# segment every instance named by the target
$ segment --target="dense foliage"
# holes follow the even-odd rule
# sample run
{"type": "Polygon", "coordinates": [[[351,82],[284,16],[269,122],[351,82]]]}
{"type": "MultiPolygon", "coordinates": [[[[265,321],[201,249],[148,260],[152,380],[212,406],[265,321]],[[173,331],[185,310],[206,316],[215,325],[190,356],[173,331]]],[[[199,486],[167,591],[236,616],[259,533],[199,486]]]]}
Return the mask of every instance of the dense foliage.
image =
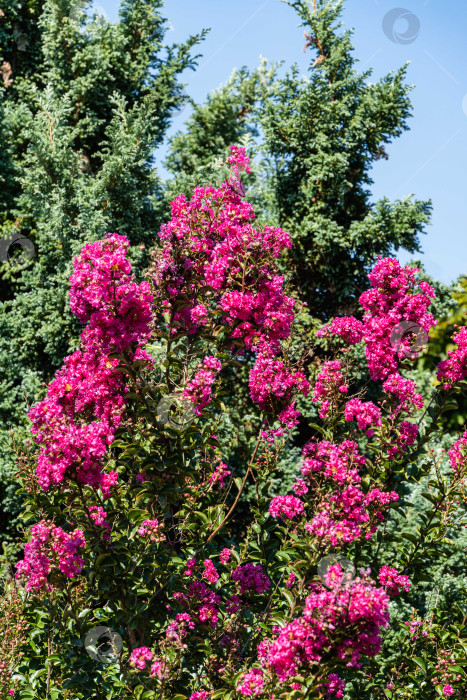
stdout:
{"type": "Polygon", "coordinates": [[[162,226],[146,280],[139,283],[132,276],[127,239],[114,233],[84,247],[75,260],[70,289],[70,308],[84,325],[80,349],[70,355],[48,388],[46,397],[29,411],[39,456],[22,456],[22,474],[28,497],[26,517],[34,519],[16,576],[24,588],[25,616],[34,626],[30,647],[8,685],[23,697],[186,698],[193,700],[242,697],[312,698],[349,697],[432,698],[434,694],[463,698],[467,688],[463,669],[467,649],[461,621],[447,627],[454,611],[437,606],[436,617],[424,615],[417,601],[440,542],[466,518],[464,494],[467,475],[467,433],[457,439],[446,454],[438,452],[440,427],[453,390],[465,386],[467,375],[467,328],[453,335],[454,348],[437,368],[433,398],[428,406],[407,373],[425,347],[429,329],[437,323],[430,312],[434,288],[392,258],[380,258],[369,276],[370,287],[359,299],[363,319],[341,315],[317,332],[327,345],[329,358],[313,376],[308,376],[294,340],[294,317],[301,304],[287,294],[276,263],[292,243],[282,228],[253,228],[254,211],[243,195],[241,173],[250,170],[244,149],[232,147],[221,184],[196,188],[190,200],[182,194],[172,202],[170,222],[162,226]],[[235,399],[222,403],[224,374],[247,366],[250,409],[254,414],[257,440],[250,455],[245,455],[243,477],[234,479],[224,457],[229,450],[230,431],[223,429],[235,399]],[[320,411],[301,453],[300,475],[290,492],[270,497],[270,478],[299,415],[296,398],[309,393],[320,411]],[[250,479],[255,489],[244,538],[236,542],[230,523],[241,493],[250,479]],[[392,526],[409,513],[408,486],[427,481],[416,532],[392,526]],[[398,626],[403,653],[390,669],[380,655],[386,630],[398,626]],[[364,354],[372,386],[360,388],[360,349],[364,354]],[[226,504],[229,492],[237,493],[231,507],[226,504]],[[100,633],[111,648],[98,645],[100,633]]]}
{"type": "Polygon", "coordinates": [[[295,699],[465,698],[467,690],[466,604],[467,344],[465,278],[448,289],[413,265],[402,267],[393,255],[400,248],[415,253],[430,215],[431,202],[371,200],[371,167],[406,128],[411,108],[405,67],[372,83],[369,71],[359,73],[349,32],[341,29],[342,0],[293,0],[311,56],[308,75],[263,61],[258,70],[239,69],[190,114],[185,130],[171,138],[166,164],[171,178],[163,183],[155,170],[155,149],[162,143],[173,115],[188,99],[178,80],[181,72],[197,65],[192,50],[204,33],[179,46],[166,46],[162,0],[124,0],[116,24],[85,13],[89,3],[81,0],[0,0],[1,101],[0,106],[0,368],[0,530],[10,542],[2,558],[0,698],[210,700],[249,697],[295,699]]]}

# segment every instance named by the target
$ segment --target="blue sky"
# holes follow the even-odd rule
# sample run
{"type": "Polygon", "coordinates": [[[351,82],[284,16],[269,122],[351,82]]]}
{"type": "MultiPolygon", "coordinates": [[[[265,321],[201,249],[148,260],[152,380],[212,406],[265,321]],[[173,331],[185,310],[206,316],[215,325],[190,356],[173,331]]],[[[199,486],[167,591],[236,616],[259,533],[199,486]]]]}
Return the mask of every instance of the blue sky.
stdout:
{"type": "MultiPolygon", "coordinates": [[[[354,28],[355,54],[362,68],[373,68],[375,79],[410,60],[408,79],[415,87],[412,96],[414,117],[410,121],[411,129],[389,147],[389,160],[377,162],[373,170],[375,199],[380,197],[399,198],[413,193],[420,199],[433,199],[433,221],[422,240],[424,265],[431,275],[447,284],[467,271],[467,195],[466,188],[467,142],[467,4],[462,0],[404,0],[376,0],[347,0],[344,18],[345,25],[354,28]],[[398,21],[390,23],[392,41],[383,30],[383,19],[394,8],[400,8],[398,21]]],[[[204,28],[211,28],[208,38],[200,47],[201,56],[197,72],[186,72],[187,93],[197,101],[224,82],[235,67],[258,65],[260,55],[274,61],[284,61],[287,67],[295,62],[305,71],[310,55],[303,53],[303,31],[293,10],[279,0],[166,0],[166,13],[171,25],[167,40],[175,43],[204,28]]],[[[116,20],[119,3],[115,0],[95,0],[94,5],[112,21],[116,20]]],[[[176,116],[171,132],[181,129],[189,109],[176,116]]],[[[164,154],[162,150],[157,156],[158,168],[164,154]]]]}

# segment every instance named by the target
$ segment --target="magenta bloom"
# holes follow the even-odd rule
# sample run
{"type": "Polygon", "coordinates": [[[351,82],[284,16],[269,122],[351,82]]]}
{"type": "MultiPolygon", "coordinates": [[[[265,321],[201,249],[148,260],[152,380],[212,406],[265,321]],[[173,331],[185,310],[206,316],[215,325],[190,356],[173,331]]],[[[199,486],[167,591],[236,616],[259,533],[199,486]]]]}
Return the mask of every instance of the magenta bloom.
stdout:
{"type": "Polygon", "coordinates": [[[303,502],[298,498],[291,495],[285,496],[278,496],[272,499],[269,507],[269,511],[273,518],[284,518],[291,519],[297,515],[300,515],[303,511],[303,502]]]}
{"type": "Polygon", "coordinates": [[[264,592],[270,588],[270,581],[259,564],[255,565],[250,562],[244,565],[239,566],[232,572],[232,579],[239,585],[241,594],[248,593],[250,592],[259,594],[264,592]]]}
{"type": "Polygon", "coordinates": [[[380,568],[378,577],[381,584],[389,595],[392,596],[399,595],[402,590],[409,592],[411,585],[409,578],[405,575],[400,575],[394,567],[385,565],[380,568]]]}

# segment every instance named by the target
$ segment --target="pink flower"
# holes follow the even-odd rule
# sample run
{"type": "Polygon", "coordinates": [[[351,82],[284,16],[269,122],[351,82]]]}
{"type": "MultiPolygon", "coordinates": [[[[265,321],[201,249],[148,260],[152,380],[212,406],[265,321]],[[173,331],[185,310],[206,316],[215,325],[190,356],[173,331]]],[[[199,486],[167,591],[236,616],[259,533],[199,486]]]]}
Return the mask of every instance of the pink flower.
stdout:
{"type": "Polygon", "coordinates": [[[68,578],[73,578],[83,570],[84,562],[80,552],[87,545],[81,529],[76,529],[68,535],[61,527],[57,527],[44,521],[42,521],[32,526],[30,541],[24,546],[24,559],[16,564],[17,571],[16,578],[23,576],[27,579],[26,590],[33,590],[50,589],[47,578],[53,567],[52,562],[57,562],[58,570],[68,578]]]}
{"type": "MultiPolygon", "coordinates": [[[[343,661],[349,667],[358,667],[361,654],[373,657],[378,653],[381,647],[380,629],[388,626],[389,617],[388,608],[389,599],[382,589],[376,589],[364,579],[357,578],[345,587],[338,587],[328,591],[320,588],[306,599],[303,616],[296,618],[279,630],[277,638],[269,643],[264,651],[257,650],[260,656],[264,656],[266,665],[277,674],[279,681],[284,682],[301,672],[305,672],[321,660],[322,655],[330,653],[343,661]]],[[[335,678],[329,679],[336,684],[333,688],[341,690],[335,678]]]]}
{"type": "Polygon", "coordinates": [[[448,380],[444,387],[448,389],[454,384],[467,378],[467,326],[463,326],[461,330],[455,333],[452,339],[457,345],[457,349],[448,351],[448,359],[439,363],[437,375],[438,381],[448,380]]]}
{"type": "Polygon", "coordinates": [[[352,316],[344,317],[335,317],[328,326],[325,326],[317,331],[317,337],[330,336],[339,336],[347,343],[352,345],[358,343],[362,340],[363,332],[363,323],[352,316]]]}
{"type": "Polygon", "coordinates": [[[360,296],[360,304],[366,312],[363,319],[363,339],[365,343],[365,352],[371,378],[375,381],[384,380],[391,374],[397,371],[400,360],[404,358],[415,360],[427,337],[431,327],[435,325],[434,318],[427,311],[434,293],[433,289],[424,282],[417,282],[415,274],[417,270],[408,266],[402,267],[396,258],[387,258],[378,260],[369,276],[372,287],[360,296]]]}
{"type": "Polygon", "coordinates": [[[454,690],[450,684],[448,684],[443,687],[443,693],[445,696],[449,696],[453,694],[454,692],[454,690]]]}
{"type": "Polygon", "coordinates": [[[249,671],[249,672],[242,675],[237,686],[237,692],[246,697],[256,696],[262,693],[264,684],[263,675],[263,670],[254,668],[249,671]]]}
{"type": "Polygon", "coordinates": [[[239,172],[243,170],[248,173],[252,172],[251,171],[248,164],[249,162],[249,158],[246,154],[245,148],[232,145],[230,147],[231,155],[227,159],[227,164],[231,165],[234,172],[237,177],[239,172]]]}
{"type": "Polygon", "coordinates": [[[396,372],[389,376],[383,384],[383,389],[386,393],[391,394],[397,399],[398,403],[396,407],[396,415],[400,410],[410,412],[414,409],[421,409],[423,406],[423,400],[421,395],[415,392],[416,385],[412,380],[404,378],[396,372]]]}
{"type": "Polygon", "coordinates": [[[270,588],[270,580],[263,571],[261,565],[255,565],[250,562],[244,565],[238,566],[232,573],[232,579],[239,585],[241,594],[251,592],[259,594],[264,592],[270,588]]]}
{"type": "Polygon", "coordinates": [[[381,426],[381,413],[379,408],[371,402],[363,402],[359,399],[355,398],[347,402],[344,412],[345,419],[350,422],[356,417],[359,429],[365,430],[368,436],[372,437],[374,431],[367,429],[372,425],[377,426],[381,426]]]}
{"type": "Polygon", "coordinates": [[[204,570],[201,576],[211,583],[215,583],[219,580],[219,575],[214,565],[211,560],[207,559],[204,562],[204,570]]]}
{"type": "Polygon", "coordinates": [[[290,495],[286,496],[278,496],[272,499],[269,508],[270,515],[275,518],[286,518],[291,519],[297,515],[300,515],[303,511],[303,503],[300,499],[290,495]]]}
{"type": "Polygon", "coordinates": [[[227,548],[224,548],[221,552],[219,556],[219,559],[221,563],[226,564],[229,560],[232,554],[231,550],[227,548]]]}
{"type": "Polygon", "coordinates": [[[314,388],[313,399],[314,401],[318,401],[332,397],[334,392],[346,393],[347,388],[343,383],[342,367],[341,362],[336,360],[337,361],[328,361],[324,362],[322,371],[318,375],[314,388]]]}
{"type": "Polygon", "coordinates": [[[231,472],[226,464],[221,462],[214,471],[208,478],[209,483],[213,486],[217,485],[221,490],[225,485],[225,479],[232,474],[231,472]]]}
{"type": "Polygon", "coordinates": [[[458,475],[462,475],[467,468],[467,429],[460,439],[455,442],[451,447],[448,454],[452,470],[458,475]]]}
{"type": "Polygon", "coordinates": [[[186,567],[187,567],[184,573],[185,576],[191,577],[197,565],[197,561],[196,558],[192,558],[187,560],[186,567]]]}
{"type": "Polygon", "coordinates": [[[153,657],[153,652],[147,647],[140,647],[134,649],[130,657],[130,664],[140,670],[145,670],[147,663],[152,661],[153,657]]]}
{"type": "Polygon", "coordinates": [[[165,535],[162,534],[161,531],[163,527],[163,523],[158,523],[160,522],[156,519],[152,520],[145,520],[138,529],[137,532],[140,536],[148,537],[151,541],[158,542],[165,540],[165,535]]]}
{"type": "Polygon", "coordinates": [[[81,348],[65,359],[64,365],[49,385],[45,399],[34,406],[29,413],[36,442],[41,445],[37,463],[37,477],[42,488],[46,490],[71,478],[95,488],[101,486],[105,498],[109,496],[109,485],[114,485],[113,474],[102,474],[103,462],[116,430],[122,424],[126,391],[121,374],[117,369],[118,360],[110,357],[110,353],[126,351],[131,359],[139,358],[150,365],[152,358],[140,348],[148,340],[150,333],[152,295],[147,282],[135,283],[131,274],[131,266],[127,258],[129,242],[125,237],[109,233],[102,241],[86,245],[75,259],[73,273],[70,278],[70,308],[87,327],[81,334],[81,348]]]}
{"type": "Polygon", "coordinates": [[[404,575],[400,575],[394,567],[385,565],[380,568],[378,577],[381,584],[389,595],[392,596],[399,595],[402,589],[407,592],[410,590],[411,584],[408,577],[404,575]]]}

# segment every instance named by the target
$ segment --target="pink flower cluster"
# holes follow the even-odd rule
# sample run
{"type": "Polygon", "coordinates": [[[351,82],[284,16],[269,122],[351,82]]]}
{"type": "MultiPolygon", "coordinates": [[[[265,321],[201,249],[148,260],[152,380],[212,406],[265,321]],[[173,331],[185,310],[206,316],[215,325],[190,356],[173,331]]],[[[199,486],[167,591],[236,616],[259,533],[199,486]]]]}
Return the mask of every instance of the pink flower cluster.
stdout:
{"type": "Polygon", "coordinates": [[[463,434],[460,439],[455,442],[451,447],[448,453],[450,464],[453,471],[459,475],[467,473],[467,429],[463,434]]]}
{"type": "Polygon", "coordinates": [[[230,147],[231,155],[227,159],[226,163],[232,166],[232,170],[237,177],[239,176],[239,171],[243,171],[249,174],[251,171],[249,167],[249,158],[246,154],[245,148],[240,147],[233,145],[230,147]]]}
{"type": "Polygon", "coordinates": [[[89,516],[97,526],[102,527],[104,531],[103,535],[103,539],[107,541],[110,540],[110,532],[111,528],[109,523],[107,520],[107,514],[102,507],[94,506],[90,506],[88,510],[89,510],[89,516]]]}
{"type": "Polygon", "coordinates": [[[330,395],[337,389],[342,393],[347,393],[348,387],[343,383],[342,366],[340,361],[326,361],[323,365],[323,370],[318,376],[314,387],[313,400],[318,401],[330,395]]]}
{"type": "Polygon", "coordinates": [[[320,684],[320,688],[321,688],[326,692],[327,698],[335,697],[336,698],[340,698],[344,697],[345,681],[341,679],[339,679],[338,675],[334,673],[335,674],[330,674],[326,680],[320,684]]]}
{"type": "MultiPolygon", "coordinates": [[[[376,381],[385,379],[397,370],[400,359],[407,357],[414,360],[421,344],[419,336],[427,337],[430,329],[436,323],[427,310],[434,295],[433,287],[424,282],[417,282],[415,274],[419,270],[408,266],[402,267],[395,258],[385,258],[378,261],[369,275],[371,287],[360,296],[360,303],[364,310],[362,338],[365,342],[365,351],[371,378],[376,381]]],[[[336,334],[341,335],[344,321],[335,326],[336,334]]],[[[354,319],[351,323],[357,333],[357,327],[354,319]]]]}
{"type": "Polygon", "coordinates": [[[207,624],[214,628],[218,623],[219,606],[221,603],[221,597],[212,591],[207,585],[200,581],[193,581],[190,585],[186,593],[178,592],[174,593],[174,598],[189,609],[192,615],[200,624],[207,624]]]}
{"type": "Polygon", "coordinates": [[[382,588],[376,588],[364,578],[359,577],[341,587],[338,580],[332,590],[326,590],[321,586],[306,599],[303,614],[280,629],[276,639],[260,645],[258,651],[261,659],[277,676],[280,682],[284,682],[318,662],[325,655],[331,654],[345,662],[348,667],[360,667],[359,660],[362,654],[375,657],[381,647],[380,630],[388,625],[389,618],[388,607],[389,599],[382,588]]]}
{"type": "MultiPolygon", "coordinates": [[[[281,350],[279,341],[288,337],[293,319],[294,299],[283,294],[284,278],[277,274],[276,260],[291,243],[289,235],[280,228],[265,227],[262,232],[253,228],[251,221],[254,217],[252,205],[243,201],[231,179],[218,188],[208,187],[195,189],[190,202],[181,194],[171,203],[172,219],[161,228],[162,248],[154,252],[154,263],[150,271],[155,296],[165,319],[170,318],[171,332],[194,334],[222,322],[227,328],[232,341],[231,350],[242,355],[246,349],[259,353],[250,378],[251,398],[265,410],[276,410],[288,427],[296,424],[298,412],[291,404],[294,393],[307,391],[308,384],[303,374],[291,370],[280,356],[281,350]]],[[[184,393],[196,404],[198,415],[210,400],[217,367],[199,369],[187,386],[184,393]]],[[[237,178],[240,170],[248,170],[248,159],[243,148],[231,147],[231,154],[227,161],[237,178]]]]}
{"type": "Polygon", "coordinates": [[[150,669],[150,676],[158,678],[161,680],[168,676],[169,670],[165,662],[155,656],[153,652],[147,647],[134,648],[130,657],[130,665],[141,671],[146,670],[148,664],[152,663],[150,669]]]}
{"type": "Polygon", "coordinates": [[[260,669],[253,668],[248,672],[242,675],[236,689],[243,697],[250,697],[262,694],[264,685],[263,671],[260,669]]]}
{"type": "Polygon", "coordinates": [[[385,450],[389,459],[392,459],[404,454],[408,448],[416,441],[418,434],[418,427],[417,425],[404,420],[398,427],[398,434],[391,437],[391,442],[385,445],[385,450]]]}
{"type": "Polygon", "coordinates": [[[149,332],[151,295],[147,283],[136,284],[131,278],[131,267],[126,257],[130,242],[124,237],[112,233],[102,241],[86,245],[75,260],[70,293],[71,307],[82,322],[89,322],[81,337],[82,350],[77,351],[65,359],[64,366],[49,385],[46,398],[29,411],[36,442],[43,445],[38,456],[37,475],[39,483],[44,490],[67,479],[73,479],[95,487],[101,486],[105,496],[116,475],[102,474],[102,462],[108,448],[113,441],[116,428],[121,424],[125,404],[123,378],[116,368],[118,361],[109,357],[107,353],[132,349],[133,356],[149,358],[136,344],[146,342],[149,332]]]}
{"type": "Polygon", "coordinates": [[[225,548],[220,552],[219,559],[222,564],[227,564],[232,554],[232,553],[231,549],[225,548]]]}
{"type": "Polygon", "coordinates": [[[360,480],[358,469],[364,466],[365,461],[364,457],[360,454],[356,443],[350,440],[346,440],[339,444],[333,444],[326,440],[316,442],[309,442],[303,449],[302,453],[304,457],[301,467],[302,474],[310,480],[313,474],[323,473],[325,477],[340,484],[349,483],[358,483],[360,480]]]}
{"type": "Polygon", "coordinates": [[[318,375],[314,386],[313,401],[322,401],[321,409],[319,414],[322,419],[326,418],[332,401],[339,393],[344,394],[348,392],[348,387],[343,380],[341,361],[336,360],[334,361],[328,361],[324,362],[322,371],[318,375]]]}
{"type": "Polygon", "coordinates": [[[285,496],[278,496],[273,498],[269,507],[269,511],[272,517],[277,518],[284,518],[291,519],[301,514],[304,508],[303,502],[299,498],[289,495],[285,496]]]}
{"type": "Polygon", "coordinates": [[[173,621],[168,626],[166,632],[166,637],[173,642],[179,643],[187,634],[189,630],[193,630],[195,627],[195,623],[192,618],[188,613],[178,613],[173,621]]]}
{"type": "Polygon", "coordinates": [[[407,413],[412,413],[414,409],[419,409],[423,408],[424,403],[421,395],[415,391],[416,385],[414,381],[402,377],[399,373],[395,372],[388,376],[383,385],[384,392],[391,395],[397,400],[397,404],[394,410],[394,415],[398,415],[399,412],[403,411],[407,413]]]}
{"type": "Polygon", "coordinates": [[[221,369],[221,363],[216,357],[208,356],[204,358],[203,364],[206,366],[198,370],[192,379],[186,386],[183,395],[188,398],[191,402],[195,404],[194,411],[196,415],[201,415],[203,408],[212,401],[212,388],[216,380],[216,375],[221,369]]]}
{"type": "Polygon", "coordinates": [[[337,446],[324,440],[307,444],[303,451],[304,458],[301,468],[307,488],[318,489],[323,476],[331,482],[333,490],[330,495],[326,490],[322,491],[321,499],[316,505],[314,518],[304,526],[308,533],[334,547],[341,546],[362,536],[362,527],[366,529],[365,539],[369,539],[378,527],[374,522],[383,520],[382,509],[386,509],[392,501],[398,500],[398,495],[394,492],[383,492],[376,488],[364,493],[360,487],[361,478],[357,469],[364,464],[364,458],[360,455],[356,444],[348,440],[337,446]]]}
{"type": "Polygon", "coordinates": [[[395,596],[400,594],[401,590],[408,592],[410,590],[411,584],[408,577],[404,575],[400,575],[398,571],[393,567],[385,565],[379,569],[378,577],[381,584],[390,596],[395,596]]]}
{"type": "Polygon", "coordinates": [[[87,244],[74,261],[74,269],[70,279],[70,308],[83,324],[88,322],[88,327],[85,332],[86,345],[98,346],[102,352],[124,351],[133,344],[138,345],[144,344],[150,335],[149,326],[152,320],[150,305],[152,301],[149,285],[146,281],[138,284],[131,279],[131,265],[127,258],[130,243],[126,237],[115,234],[107,234],[103,241],[87,244]]]}
{"type": "Polygon", "coordinates": [[[270,589],[270,580],[264,572],[260,564],[256,565],[250,562],[248,563],[237,567],[232,573],[232,578],[238,585],[240,590],[240,594],[251,593],[255,593],[260,594],[270,589]]]}
{"type": "MultiPolygon", "coordinates": [[[[249,380],[250,394],[253,401],[259,405],[262,410],[271,410],[273,399],[279,399],[282,403],[290,404],[293,390],[307,396],[309,388],[309,382],[301,371],[291,372],[284,362],[275,358],[270,349],[261,349],[257,356],[254,366],[251,371],[249,380]]],[[[287,418],[283,412],[282,417],[285,423],[287,418]]]]}
{"type": "Polygon", "coordinates": [[[196,691],[190,695],[190,696],[189,700],[207,700],[211,697],[211,693],[205,690],[199,690],[201,691],[196,691]]]}
{"type": "Polygon", "coordinates": [[[215,583],[219,580],[219,575],[214,565],[211,560],[207,559],[204,562],[204,570],[201,576],[211,583],[215,583]]]}
{"type": "Polygon", "coordinates": [[[225,484],[225,479],[232,474],[228,468],[227,464],[221,462],[216,468],[215,470],[208,478],[209,483],[213,486],[216,485],[220,488],[224,488],[225,484]]]}
{"type": "Polygon", "coordinates": [[[352,316],[347,316],[345,317],[337,317],[333,319],[329,325],[325,326],[317,331],[317,337],[336,336],[340,337],[348,344],[353,345],[361,342],[363,335],[363,323],[352,316]]]}
{"type": "Polygon", "coordinates": [[[453,335],[453,340],[457,345],[457,349],[448,351],[448,359],[439,363],[437,375],[438,381],[445,381],[445,388],[448,389],[454,384],[467,378],[467,326],[465,326],[453,335]]]}
{"type": "Polygon", "coordinates": [[[86,543],[82,529],[76,529],[71,533],[65,533],[61,527],[56,527],[52,524],[42,521],[32,526],[30,541],[24,546],[24,559],[16,564],[17,571],[16,578],[24,576],[27,580],[26,589],[29,591],[50,588],[46,580],[54,565],[68,578],[73,578],[80,573],[84,565],[84,561],[79,551],[85,547],[86,543]]]}
{"type": "Polygon", "coordinates": [[[381,411],[373,402],[362,402],[359,398],[354,398],[347,402],[344,412],[344,416],[347,421],[352,421],[357,418],[358,429],[365,430],[368,437],[372,437],[374,435],[374,431],[368,428],[371,426],[381,426],[381,411]]]}
{"type": "Polygon", "coordinates": [[[163,523],[159,523],[158,518],[153,520],[144,520],[140,527],[139,527],[137,531],[140,536],[148,537],[150,541],[160,542],[165,540],[165,535],[161,531],[163,528],[163,523]]]}

